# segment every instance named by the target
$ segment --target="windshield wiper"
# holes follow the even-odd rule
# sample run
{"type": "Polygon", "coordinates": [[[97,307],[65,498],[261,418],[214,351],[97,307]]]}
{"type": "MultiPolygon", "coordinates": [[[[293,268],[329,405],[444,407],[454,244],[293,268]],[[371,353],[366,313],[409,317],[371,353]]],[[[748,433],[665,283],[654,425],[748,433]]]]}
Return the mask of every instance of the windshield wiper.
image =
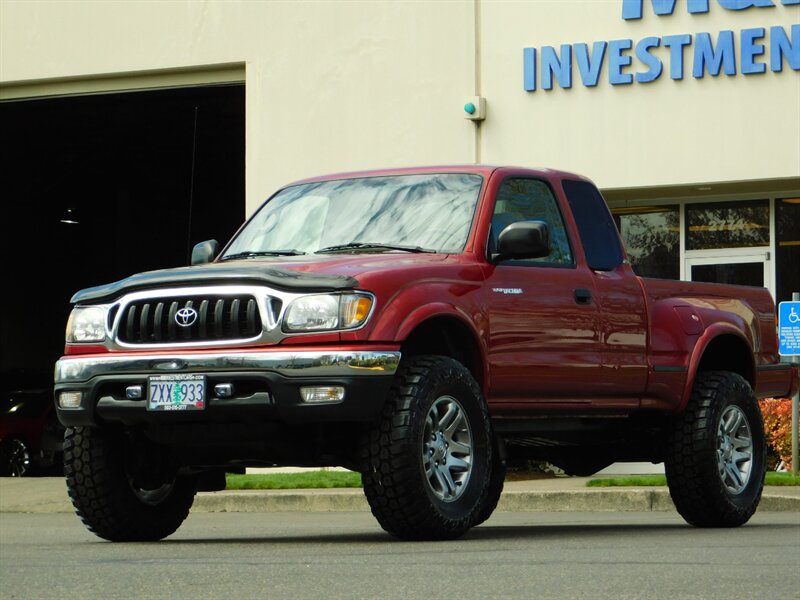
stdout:
{"type": "Polygon", "coordinates": [[[345,244],[333,245],[316,250],[315,253],[323,253],[352,250],[385,250],[387,251],[396,250],[414,253],[434,253],[437,251],[417,246],[412,246],[398,245],[379,243],[352,242],[345,244]]]}
{"type": "Polygon", "coordinates": [[[294,256],[307,254],[305,252],[294,249],[276,249],[278,250],[260,251],[246,251],[224,256],[219,260],[222,261],[267,256],[294,256]]]}

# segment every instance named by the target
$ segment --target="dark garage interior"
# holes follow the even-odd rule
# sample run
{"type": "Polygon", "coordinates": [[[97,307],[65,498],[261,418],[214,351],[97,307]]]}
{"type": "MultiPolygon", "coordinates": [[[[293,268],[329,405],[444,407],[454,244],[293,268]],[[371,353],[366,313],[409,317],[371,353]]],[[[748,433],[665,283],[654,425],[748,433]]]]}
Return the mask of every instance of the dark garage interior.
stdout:
{"type": "Polygon", "coordinates": [[[187,264],[191,245],[210,238],[227,241],[244,219],[245,85],[236,84],[0,102],[0,182],[2,193],[0,232],[4,250],[0,312],[0,374],[3,390],[43,388],[51,386],[53,365],[62,352],[70,296],[79,289],[120,279],[136,272],[187,264]]]}

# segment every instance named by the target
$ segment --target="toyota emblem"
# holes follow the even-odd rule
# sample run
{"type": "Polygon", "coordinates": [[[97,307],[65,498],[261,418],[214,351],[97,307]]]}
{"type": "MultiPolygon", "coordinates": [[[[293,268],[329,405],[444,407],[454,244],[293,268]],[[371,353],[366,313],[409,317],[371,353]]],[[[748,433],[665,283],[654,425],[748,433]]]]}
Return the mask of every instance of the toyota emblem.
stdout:
{"type": "Polygon", "coordinates": [[[179,326],[184,327],[188,327],[192,325],[196,320],[198,315],[196,310],[190,307],[186,307],[177,311],[175,315],[175,321],[179,326]]]}

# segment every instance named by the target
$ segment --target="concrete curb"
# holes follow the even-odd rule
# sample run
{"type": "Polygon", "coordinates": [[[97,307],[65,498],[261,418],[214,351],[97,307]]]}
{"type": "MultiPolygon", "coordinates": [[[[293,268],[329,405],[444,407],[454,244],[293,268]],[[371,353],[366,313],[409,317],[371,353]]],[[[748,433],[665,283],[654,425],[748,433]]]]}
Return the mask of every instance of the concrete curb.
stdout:
{"type": "MultiPolygon", "coordinates": [[[[608,511],[625,512],[672,512],[677,511],[666,488],[619,488],[615,489],[595,489],[564,491],[513,491],[503,494],[497,510],[512,512],[535,511],[556,512],[560,511],[577,512],[608,511]]],[[[800,512],[800,497],[770,492],[762,496],[758,510],[774,512],[800,512]]]]}
{"type": "Polygon", "coordinates": [[[191,512],[277,512],[281,511],[294,512],[370,511],[362,490],[350,488],[333,490],[250,490],[198,493],[191,512]]]}
{"type": "Polygon", "coordinates": [[[527,511],[543,511],[550,512],[567,511],[574,512],[597,511],[640,512],[665,511],[675,510],[666,490],[654,489],[632,489],[624,488],[606,489],[596,489],[561,491],[513,491],[503,495],[497,510],[518,512],[527,511]]]}
{"type": "MultiPolygon", "coordinates": [[[[594,512],[599,511],[636,512],[675,511],[666,488],[584,488],[585,481],[571,479],[508,483],[498,506],[498,511],[513,512],[594,512]]],[[[197,513],[232,512],[307,512],[370,511],[361,489],[318,489],[314,490],[247,490],[198,493],[192,511],[197,513]]],[[[73,509],[62,478],[0,478],[0,512],[41,513],[72,513],[73,509]]],[[[759,507],[759,511],[800,512],[800,488],[767,487],[759,507]]]]}
{"type": "MultiPolygon", "coordinates": [[[[507,512],[661,512],[676,511],[667,489],[618,488],[559,491],[506,491],[501,498],[497,510],[507,512]]],[[[308,492],[298,491],[230,491],[198,494],[191,512],[310,512],[369,511],[369,507],[361,490],[343,489],[308,492]]],[[[763,495],[758,511],[800,512],[800,497],[770,493],[763,495]]]]}

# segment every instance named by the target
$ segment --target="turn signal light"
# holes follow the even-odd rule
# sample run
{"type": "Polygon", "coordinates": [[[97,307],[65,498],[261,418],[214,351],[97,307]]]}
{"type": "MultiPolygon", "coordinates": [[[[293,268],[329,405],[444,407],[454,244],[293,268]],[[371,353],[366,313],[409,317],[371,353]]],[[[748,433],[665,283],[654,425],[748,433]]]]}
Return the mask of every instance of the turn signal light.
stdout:
{"type": "Polygon", "coordinates": [[[309,403],[319,403],[338,402],[342,401],[345,395],[345,388],[341,386],[305,386],[300,388],[300,393],[304,402],[309,403]]]}

